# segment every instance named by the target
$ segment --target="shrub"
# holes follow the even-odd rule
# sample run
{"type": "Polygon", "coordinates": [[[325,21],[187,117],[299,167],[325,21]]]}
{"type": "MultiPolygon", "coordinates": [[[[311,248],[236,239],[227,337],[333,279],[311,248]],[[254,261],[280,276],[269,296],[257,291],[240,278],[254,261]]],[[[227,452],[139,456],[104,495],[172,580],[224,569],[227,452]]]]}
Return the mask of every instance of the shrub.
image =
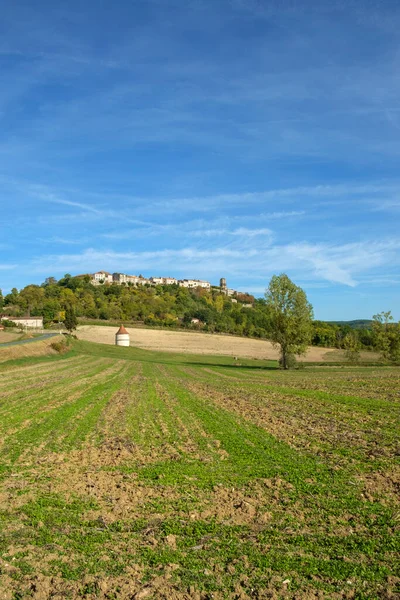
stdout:
{"type": "Polygon", "coordinates": [[[7,328],[16,328],[17,326],[17,325],[14,321],[6,320],[8,319],[3,319],[1,322],[2,325],[7,328]]]}
{"type": "Polygon", "coordinates": [[[58,353],[63,354],[68,351],[68,344],[66,340],[65,339],[61,339],[53,342],[49,346],[58,353]]]}

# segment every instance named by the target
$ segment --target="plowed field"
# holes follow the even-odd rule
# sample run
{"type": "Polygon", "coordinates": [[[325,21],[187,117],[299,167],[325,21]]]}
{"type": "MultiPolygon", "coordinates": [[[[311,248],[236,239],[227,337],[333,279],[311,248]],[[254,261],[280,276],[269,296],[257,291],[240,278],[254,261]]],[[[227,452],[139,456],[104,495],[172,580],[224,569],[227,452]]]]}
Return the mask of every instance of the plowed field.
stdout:
{"type": "Polygon", "coordinates": [[[239,367],[230,357],[176,355],[108,346],[79,341],[68,354],[11,361],[0,364],[0,599],[150,599],[351,598],[400,598],[400,444],[400,369],[391,368],[324,368],[284,373],[276,369],[273,362],[242,360],[239,367]]]}
{"type": "MultiPolygon", "coordinates": [[[[278,350],[268,341],[242,337],[194,332],[187,332],[134,328],[128,329],[130,336],[130,345],[134,347],[149,350],[158,350],[168,352],[178,352],[188,354],[207,354],[233,356],[248,358],[277,360],[279,356],[278,350]]],[[[101,326],[85,325],[79,327],[77,333],[78,339],[99,343],[114,345],[117,328],[109,326],[101,326]]],[[[302,361],[309,362],[335,362],[345,360],[344,351],[334,349],[314,347],[309,347],[302,361]]],[[[379,360],[379,356],[371,352],[361,352],[362,361],[374,361],[379,360]]]]}

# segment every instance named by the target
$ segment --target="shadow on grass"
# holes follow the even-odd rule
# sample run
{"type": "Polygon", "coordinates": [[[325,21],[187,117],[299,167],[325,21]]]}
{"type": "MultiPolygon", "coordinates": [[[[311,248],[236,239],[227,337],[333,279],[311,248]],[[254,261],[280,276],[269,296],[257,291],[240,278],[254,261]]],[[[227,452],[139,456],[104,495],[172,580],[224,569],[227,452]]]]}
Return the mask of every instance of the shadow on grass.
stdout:
{"type": "MultiPolygon", "coordinates": [[[[174,362],[160,361],[156,361],[160,364],[180,364],[186,366],[191,366],[195,365],[198,366],[217,367],[231,369],[236,370],[240,369],[259,370],[278,370],[278,366],[273,364],[269,365],[247,365],[239,364],[241,365],[233,364],[227,364],[203,362],[190,362],[190,361],[178,363],[174,362]]],[[[275,361],[269,361],[272,363],[275,361]]]]}

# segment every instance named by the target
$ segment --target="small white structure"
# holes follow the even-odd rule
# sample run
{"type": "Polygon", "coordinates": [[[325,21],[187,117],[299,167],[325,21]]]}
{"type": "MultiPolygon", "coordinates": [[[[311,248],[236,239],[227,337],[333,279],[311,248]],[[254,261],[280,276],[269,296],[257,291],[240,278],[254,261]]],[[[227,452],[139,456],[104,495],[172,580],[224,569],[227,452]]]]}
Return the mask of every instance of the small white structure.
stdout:
{"type": "Polygon", "coordinates": [[[21,317],[7,316],[3,316],[0,320],[6,320],[14,322],[18,326],[25,328],[38,329],[43,328],[43,317],[21,317]]]}
{"type": "Polygon", "coordinates": [[[185,279],[178,281],[178,285],[181,287],[190,288],[190,289],[201,288],[210,290],[211,289],[211,285],[209,282],[201,280],[185,279]]]}
{"type": "Polygon", "coordinates": [[[116,342],[115,342],[117,346],[125,346],[129,347],[130,343],[130,337],[128,332],[125,327],[122,324],[116,334],[116,342]]]}

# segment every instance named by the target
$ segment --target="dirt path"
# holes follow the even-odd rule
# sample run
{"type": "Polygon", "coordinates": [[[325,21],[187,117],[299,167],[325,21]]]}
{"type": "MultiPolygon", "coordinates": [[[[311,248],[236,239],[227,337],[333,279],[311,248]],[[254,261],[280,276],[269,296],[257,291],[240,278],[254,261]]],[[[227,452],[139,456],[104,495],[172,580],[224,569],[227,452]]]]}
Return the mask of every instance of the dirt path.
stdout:
{"type": "MultiPolygon", "coordinates": [[[[182,332],[147,329],[133,329],[129,329],[131,346],[148,350],[156,350],[168,352],[196,354],[237,356],[242,358],[265,359],[277,360],[279,354],[269,341],[232,336],[191,332],[182,332]]],[[[77,333],[79,339],[94,342],[108,344],[114,344],[117,327],[99,326],[79,326],[77,333]]],[[[341,351],[323,348],[310,347],[304,360],[311,362],[340,360],[338,355],[341,351]]]]}

